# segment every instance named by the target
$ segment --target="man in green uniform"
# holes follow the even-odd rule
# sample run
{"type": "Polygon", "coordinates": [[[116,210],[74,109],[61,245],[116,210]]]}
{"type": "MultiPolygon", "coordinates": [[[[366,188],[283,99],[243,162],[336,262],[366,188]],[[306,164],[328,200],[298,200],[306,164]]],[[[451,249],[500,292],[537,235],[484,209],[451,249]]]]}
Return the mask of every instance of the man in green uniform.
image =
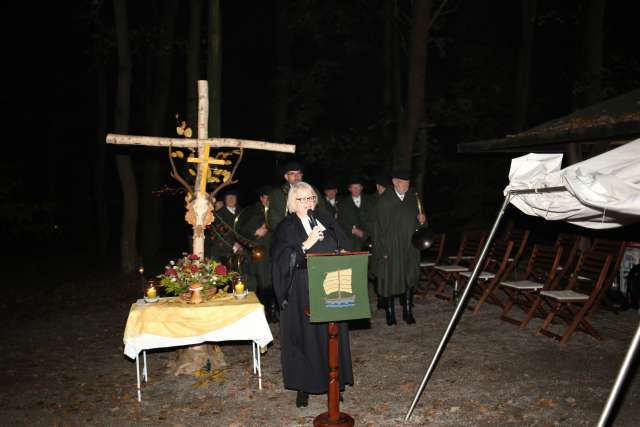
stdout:
{"type": "Polygon", "coordinates": [[[362,180],[357,177],[352,177],[349,181],[348,190],[349,194],[339,200],[340,212],[338,217],[338,221],[344,232],[348,235],[351,242],[351,246],[357,251],[368,249],[367,240],[370,238],[372,230],[372,218],[375,202],[373,198],[363,193],[363,189],[362,180]]]}
{"type": "Polygon", "coordinates": [[[238,214],[238,198],[236,190],[229,190],[224,193],[223,200],[224,206],[215,211],[215,219],[211,229],[208,234],[211,241],[211,248],[209,256],[218,260],[231,268],[231,259],[237,252],[242,251],[242,246],[237,242],[236,237],[233,231],[234,222],[238,214]]]}
{"type": "Polygon", "coordinates": [[[338,186],[331,181],[327,181],[323,187],[323,191],[326,203],[326,207],[329,212],[334,219],[338,219],[338,201],[337,197],[338,191],[338,186]]]}
{"type": "Polygon", "coordinates": [[[412,313],[413,299],[413,290],[419,279],[419,251],[412,246],[411,238],[418,225],[422,225],[426,221],[425,215],[419,212],[417,194],[414,189],[410,189],[410,173],[406,170],[395,170],[391,176],[392,185],[379,198],[374,211],[374,250],[372,262],[377,280],[377,293],[386,301],[386,321],[389,326],[396,324],[394,302],[395,296],[398,296],[403,307],[403,320],[408,324],[414,324],[415,320],[412,313]]]}
{"type": "Polygon", "coordinates": [[[269,195],[271,188],[267,186],[261,186],[257,191],[259,198],[257,202],[247,207],[241,212],[238,220],[237,229],[240,235],[252,241],[253,244],[263,249],[261,258],[258,259],[254,256],[247,256],[247,274],[256,281],[257,295],[262,304],[264,305],[267,318],[270,322],[277,322],[277,306],[274,295],[270,266],[269,250],[273,232],[267,227],[267,217],[269,209],[269,195]]]}
{"type": "MultiPolygon", "coordinates": [[[[268,222],[267,227],[274,232],[280,222],[284,219],[287,214],[286,209],[286,203],[289,190],[292,185],[302,181],[304,176],[302,163],[292,160],[285,163],[282,169],[283,177],[285,181],[280,187],[276,188],[269,193],[269,201],[268,222]]],[[[326,205],[321,193],[314,188],[318,198],[318,203],[315,209],[320,209],[327,212],[326,205]]]]}

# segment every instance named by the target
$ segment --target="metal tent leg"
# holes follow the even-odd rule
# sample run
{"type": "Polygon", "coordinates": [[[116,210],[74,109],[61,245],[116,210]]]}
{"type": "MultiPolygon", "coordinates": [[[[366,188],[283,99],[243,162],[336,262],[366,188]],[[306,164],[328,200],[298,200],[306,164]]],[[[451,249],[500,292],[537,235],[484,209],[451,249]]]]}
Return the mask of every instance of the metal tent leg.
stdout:
{"type": "Polygon", "coordinates": [[[474,284],[481,269],[489,247],[494,239],[497,230],[511,197],[511,193],[507,193],[490,233],[482,250],[479,258],[475,265],[472,273],[457,305],[453,315],[447,327],[439,344],[428,369],[416,393],[412,403],[405,417],[405,422],[409,419],[426,385],[434,370],[436,365],[443,353],[447,343],[454,331],[455,327],[461,316],[471,289],[474,284]]]}
{"type": "Polygon", "coordinates": [[[597,425],[599,427],[604,427],[607,423],[614,405],[621,390],[623,384],[627,376],[635,355],[637,352],[640,341],[640,324],[639,324],[626,355],[613,386],[605,406],[602,412],[597,425]]]}

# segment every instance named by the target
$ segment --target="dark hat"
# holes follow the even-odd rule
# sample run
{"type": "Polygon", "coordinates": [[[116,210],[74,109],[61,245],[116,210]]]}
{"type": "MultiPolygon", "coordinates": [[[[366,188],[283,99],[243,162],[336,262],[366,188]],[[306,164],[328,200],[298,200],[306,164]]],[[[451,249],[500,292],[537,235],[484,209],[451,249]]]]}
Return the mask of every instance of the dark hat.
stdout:
{"type": "Polygon", "coordinates": [[[403,180],[410,180],[411,176],[410,175],[410,171],[407,169],[394,169],[391,174],[391,178],[395,178],[403,180]]]}
{"type": "Polygon", "coordinates": [[[338,186],[335,181],[331,180],[326,180],[322,188],[324,190],[334,189],[338,189],[338,186]]]}
{"type": "Polygon", "coordinates": [[[356,175],[352,175],[349,179],[347,183],[348,185],[357,184],[363,185],[363,181],[361,177],[356,175]]]}
{"type": "Polygon", "coordinates": [[[382,186],[386,187],[390,184],[390,180],[388,175],[384,174],[380,174],[375,177],[375,183],[382,186]]]}
{"type": "Polygon", "coordinates": [[[283,175],[290,171],[303,171],[304,169],[302,163],[296,160],[292,159],[283,163],[281,167],[281,172],[283,175]]]}
{"type": "Polygon", "coordinates": [[[261,185],[263,186],[259,186],[256,190],[256,192],[258,196],[267,195],[272,191],[272,187],[268,185],[261,185]]]}
{"type": "Polygon", "coordinates": [[[235,189],[228,189],[224,191],[223,190],[222,196],[223,200],[226,196],[232,195],[238,197],[239,197],[239,192],[235,189]]]}

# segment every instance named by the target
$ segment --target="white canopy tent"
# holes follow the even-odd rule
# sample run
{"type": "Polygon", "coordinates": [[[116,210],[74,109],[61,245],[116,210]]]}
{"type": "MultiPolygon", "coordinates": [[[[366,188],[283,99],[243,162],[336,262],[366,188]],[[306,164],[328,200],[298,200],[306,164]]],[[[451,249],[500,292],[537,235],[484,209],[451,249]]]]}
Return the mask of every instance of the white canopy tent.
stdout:
{"type": "MultiPolygon", "coordinates": [[[[560,220],[591,229],[603,229],[620,227],[640,220],[640,138],[610,151],[561,170],[562,154],[529,154],[512,160],[509,176],[509,184],[504,191],[505,198],[488,238],[457,306],[405,418],[408,420],[461,316],[472,286],[474,285],[486,255],[508,204],[511,203],[524,213],[550,220],[560,220]]],[[[640,343],[640,325],[633,339],[603,412],[598,425],[604,426],[630,367],[633,357],[640,343]]]]}

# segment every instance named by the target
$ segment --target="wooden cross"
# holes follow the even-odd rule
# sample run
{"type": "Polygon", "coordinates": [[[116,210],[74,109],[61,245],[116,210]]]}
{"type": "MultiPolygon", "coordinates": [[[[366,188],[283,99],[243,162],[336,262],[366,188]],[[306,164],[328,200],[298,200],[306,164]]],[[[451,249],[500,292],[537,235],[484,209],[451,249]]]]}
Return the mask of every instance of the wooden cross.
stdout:
{"type": "Polygon", "coordinates": [[[198,157],[187,161],[198,164],[195,187],[194,185],[195,200],[192,200],[193,195],[187,195],[187,220],[193,227],[193,253],[204,258],[204,228],[213,221],[213,207],[206,191],[207,180],[211,164],[218,165],[226,164],[226,161],[209,157],[211,147],[226,148],[254,149],[290,153],[295,153],[295,145],[228,138],[208,138],[208,118],[209,114],[208,85],[207,80],[198,80],[198,139],[172,138],[111,134],[106,136],[106,142],[110,144],[123,145],[133,145],[175,148],[197,148],[198,157]]]}

